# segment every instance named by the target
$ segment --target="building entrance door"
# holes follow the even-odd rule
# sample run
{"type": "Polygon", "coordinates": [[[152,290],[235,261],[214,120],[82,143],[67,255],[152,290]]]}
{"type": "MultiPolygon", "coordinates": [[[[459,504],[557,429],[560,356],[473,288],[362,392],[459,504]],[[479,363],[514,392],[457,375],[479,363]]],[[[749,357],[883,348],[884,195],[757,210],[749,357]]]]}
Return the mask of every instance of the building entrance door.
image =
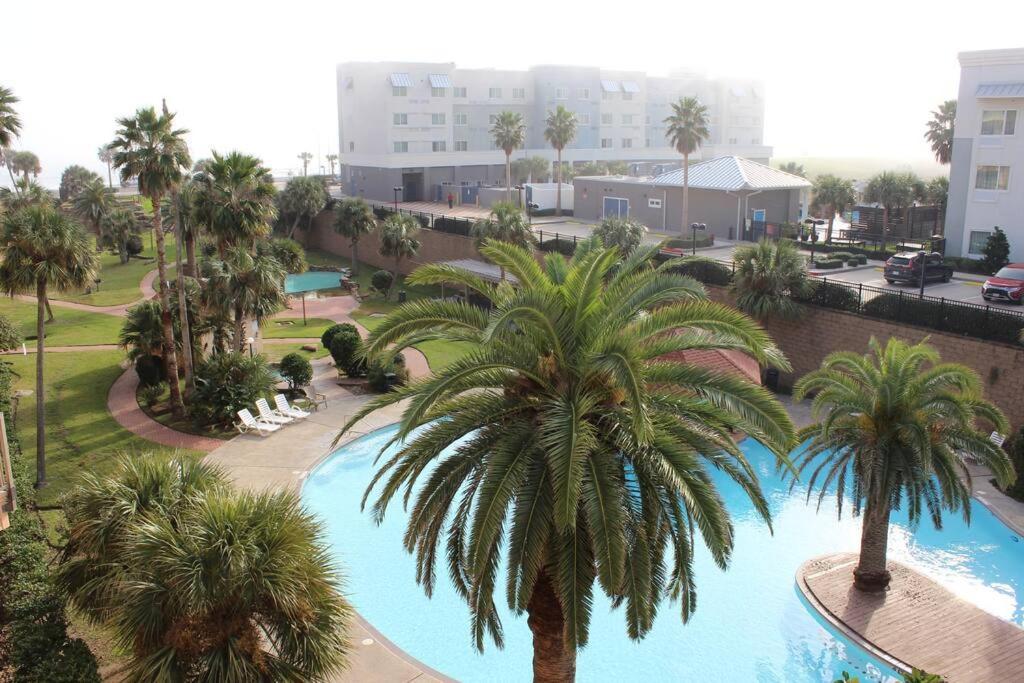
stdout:
{"type": "Polygon", "coordinates": [[[629,214],[629,202],[627,198],[608,197],[604,197],[603,202],[603,218],[626,218],[629,214]]]}
{"type": "Polygon", "coordinates": [[[403,187],[402,200],[406,202],[423,201],[423,172],[417,172],[413,173],[402,173],[402,183],[403,187]]]}

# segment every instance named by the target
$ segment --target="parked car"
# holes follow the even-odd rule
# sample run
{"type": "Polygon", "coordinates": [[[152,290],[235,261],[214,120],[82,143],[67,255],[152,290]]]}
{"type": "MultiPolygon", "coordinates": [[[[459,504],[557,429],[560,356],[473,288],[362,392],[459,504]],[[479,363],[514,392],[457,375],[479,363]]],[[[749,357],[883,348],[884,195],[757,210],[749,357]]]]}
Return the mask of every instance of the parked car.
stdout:
{"type": "MultiPolygon", "coordinates": [[[[885,264],[884,277],[889,284],[903,282],[916,284],[920,282],[921,276],[922,258],[920,252],[901,252],[888,259],[885,264]]],[[[953,268],[944,264],[942,255],[936,251],[924,255],[925,280],[947,282],[952,278],[953,268]]]]}
{"type": "Polygon", "coordinates": [[[987,301],[1004,301],[1020,305],[1024,300],[1024,263],[1013,263],[1001,268],[995,275],[988,278],[982,285],[982,296],[987,301]]]}

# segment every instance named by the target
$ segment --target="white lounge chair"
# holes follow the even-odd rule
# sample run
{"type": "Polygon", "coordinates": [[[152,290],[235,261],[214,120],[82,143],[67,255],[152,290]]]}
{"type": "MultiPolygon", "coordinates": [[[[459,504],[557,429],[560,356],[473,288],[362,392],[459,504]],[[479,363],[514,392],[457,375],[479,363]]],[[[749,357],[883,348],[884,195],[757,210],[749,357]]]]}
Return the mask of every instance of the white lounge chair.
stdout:
{"type": "Polygon", "coordinates": [[[256,419],[248,409],[240,409],[237,413],[242,422],[236,424],[236,427],[240,433],[244,434],[250,431],[254,431],[262,436],[266,436],[280,429],[280,425],[256,419]]]}
{"type": "Polygon", "coordinates": [[[276,414],[270,407],[266,399],[262,398],[256,400],[256,406],[259,412],[260,419],[264,421],[282,425],[292,422],[295,418],[284,415],[276,414]]]}
{"type": "Polygon", "coordinates": [[[283,394],[278,394],[274,397],[276,409],[274,413],[297,419],[303,419],[310,416],[311,413],[289,404],[286,398],[283,394]]]}

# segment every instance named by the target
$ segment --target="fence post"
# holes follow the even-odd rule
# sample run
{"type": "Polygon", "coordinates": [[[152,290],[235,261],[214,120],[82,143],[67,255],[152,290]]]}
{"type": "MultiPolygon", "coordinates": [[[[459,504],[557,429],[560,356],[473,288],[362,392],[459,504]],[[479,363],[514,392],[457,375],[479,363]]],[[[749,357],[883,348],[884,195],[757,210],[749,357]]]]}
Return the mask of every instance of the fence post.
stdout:
{"type": "Polygon", "coordinates": [[[577,235],[574,234],[573,237],[573,244],[574,250],[577,245],[577,235]]]}
{"type": "Polygon", "coordinates": [[[943,330],[945,326],[944,324],[945,318],[945,297],[940,297],[940,305],[939,318],[938,322],[937,329],[943,330]]]}
{"type": "Polygon", "coordinates": [[[863,282],[858,283],[858,312],[862,312],[863,302],[863,282]]]}
{"type": "Polygon", "coordinates": [[[902,322],[903,318],[902,319],[903,303],[903,291],[900,289],[898,298],[897,317],[898,321],[902,322]]]}

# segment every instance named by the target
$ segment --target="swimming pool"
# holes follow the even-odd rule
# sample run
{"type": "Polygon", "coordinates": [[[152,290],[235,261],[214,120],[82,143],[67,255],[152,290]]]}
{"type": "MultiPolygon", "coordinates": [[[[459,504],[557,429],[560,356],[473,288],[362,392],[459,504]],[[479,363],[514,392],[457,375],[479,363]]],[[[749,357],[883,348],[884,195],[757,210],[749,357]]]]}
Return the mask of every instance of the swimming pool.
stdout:
{"type": "MultiPolygon", "coordinates": [[[[772,510],[776,533],[772,537],[735,484],[714,474],[736,527],[734,555],[728,572],[719,571],[701,545],[695,563],[698,598],[696,612],[687,626],[680,623],[678,605],[664,603],[650,636],[637,644],[627,638],[622,611],[614,611],[596,586],[589,645],[578,656],[579,681],[807,682],[834,681],[844,670],[860,675],[862,682],[887,680],[895,674],[841,637],[834,636],[802,601],[793,579],[798,566],[811,556],[858,548],[859,519],[836,520],[832,501],[819,512],[805,502],[806,488],[793,490],[775,474],[773,458],[761,445],[749,439],[741,446],[757,469],[772,510]]],[[[406,652],[442,673],[464,681],[523,681],[531,679],[531,637],[524,618],[508,614],[501,589],[495,592],[507,639],[504,651],[489,645],[482,656],[472,650],[467,607],[450,586],[442,558],[434,597],[428,600],[415,582],[414,558],[403,551],[401,539],[407,517],[396,502],[379,528],[358,506],[373,471],[373,459],[394,431],[393,426],[367,435],[339,449],[309,476],[303,491],[304,504],[325,521],[329,544],[345,571],[350,598],[363,617],[406,652]]],[[[1020,624],[1024,621],[1024,551],[1014,534],[979,504],[974,504],[970,528],[957,516],[946,517],[942,533],[924,525],[912,533],[898,512],[890,539],[890,557],[915,566],[959,595],[997,615],[1020,624]]]]}
{"type": "Polygon", "coordinates": [[[340,273],[329,271],[308,271],[304,273],[294,274],[290,273],[286,275],[285,286],[285,294],[291,294],[328,289],[336,289],[340,287],[340,273]]]}

